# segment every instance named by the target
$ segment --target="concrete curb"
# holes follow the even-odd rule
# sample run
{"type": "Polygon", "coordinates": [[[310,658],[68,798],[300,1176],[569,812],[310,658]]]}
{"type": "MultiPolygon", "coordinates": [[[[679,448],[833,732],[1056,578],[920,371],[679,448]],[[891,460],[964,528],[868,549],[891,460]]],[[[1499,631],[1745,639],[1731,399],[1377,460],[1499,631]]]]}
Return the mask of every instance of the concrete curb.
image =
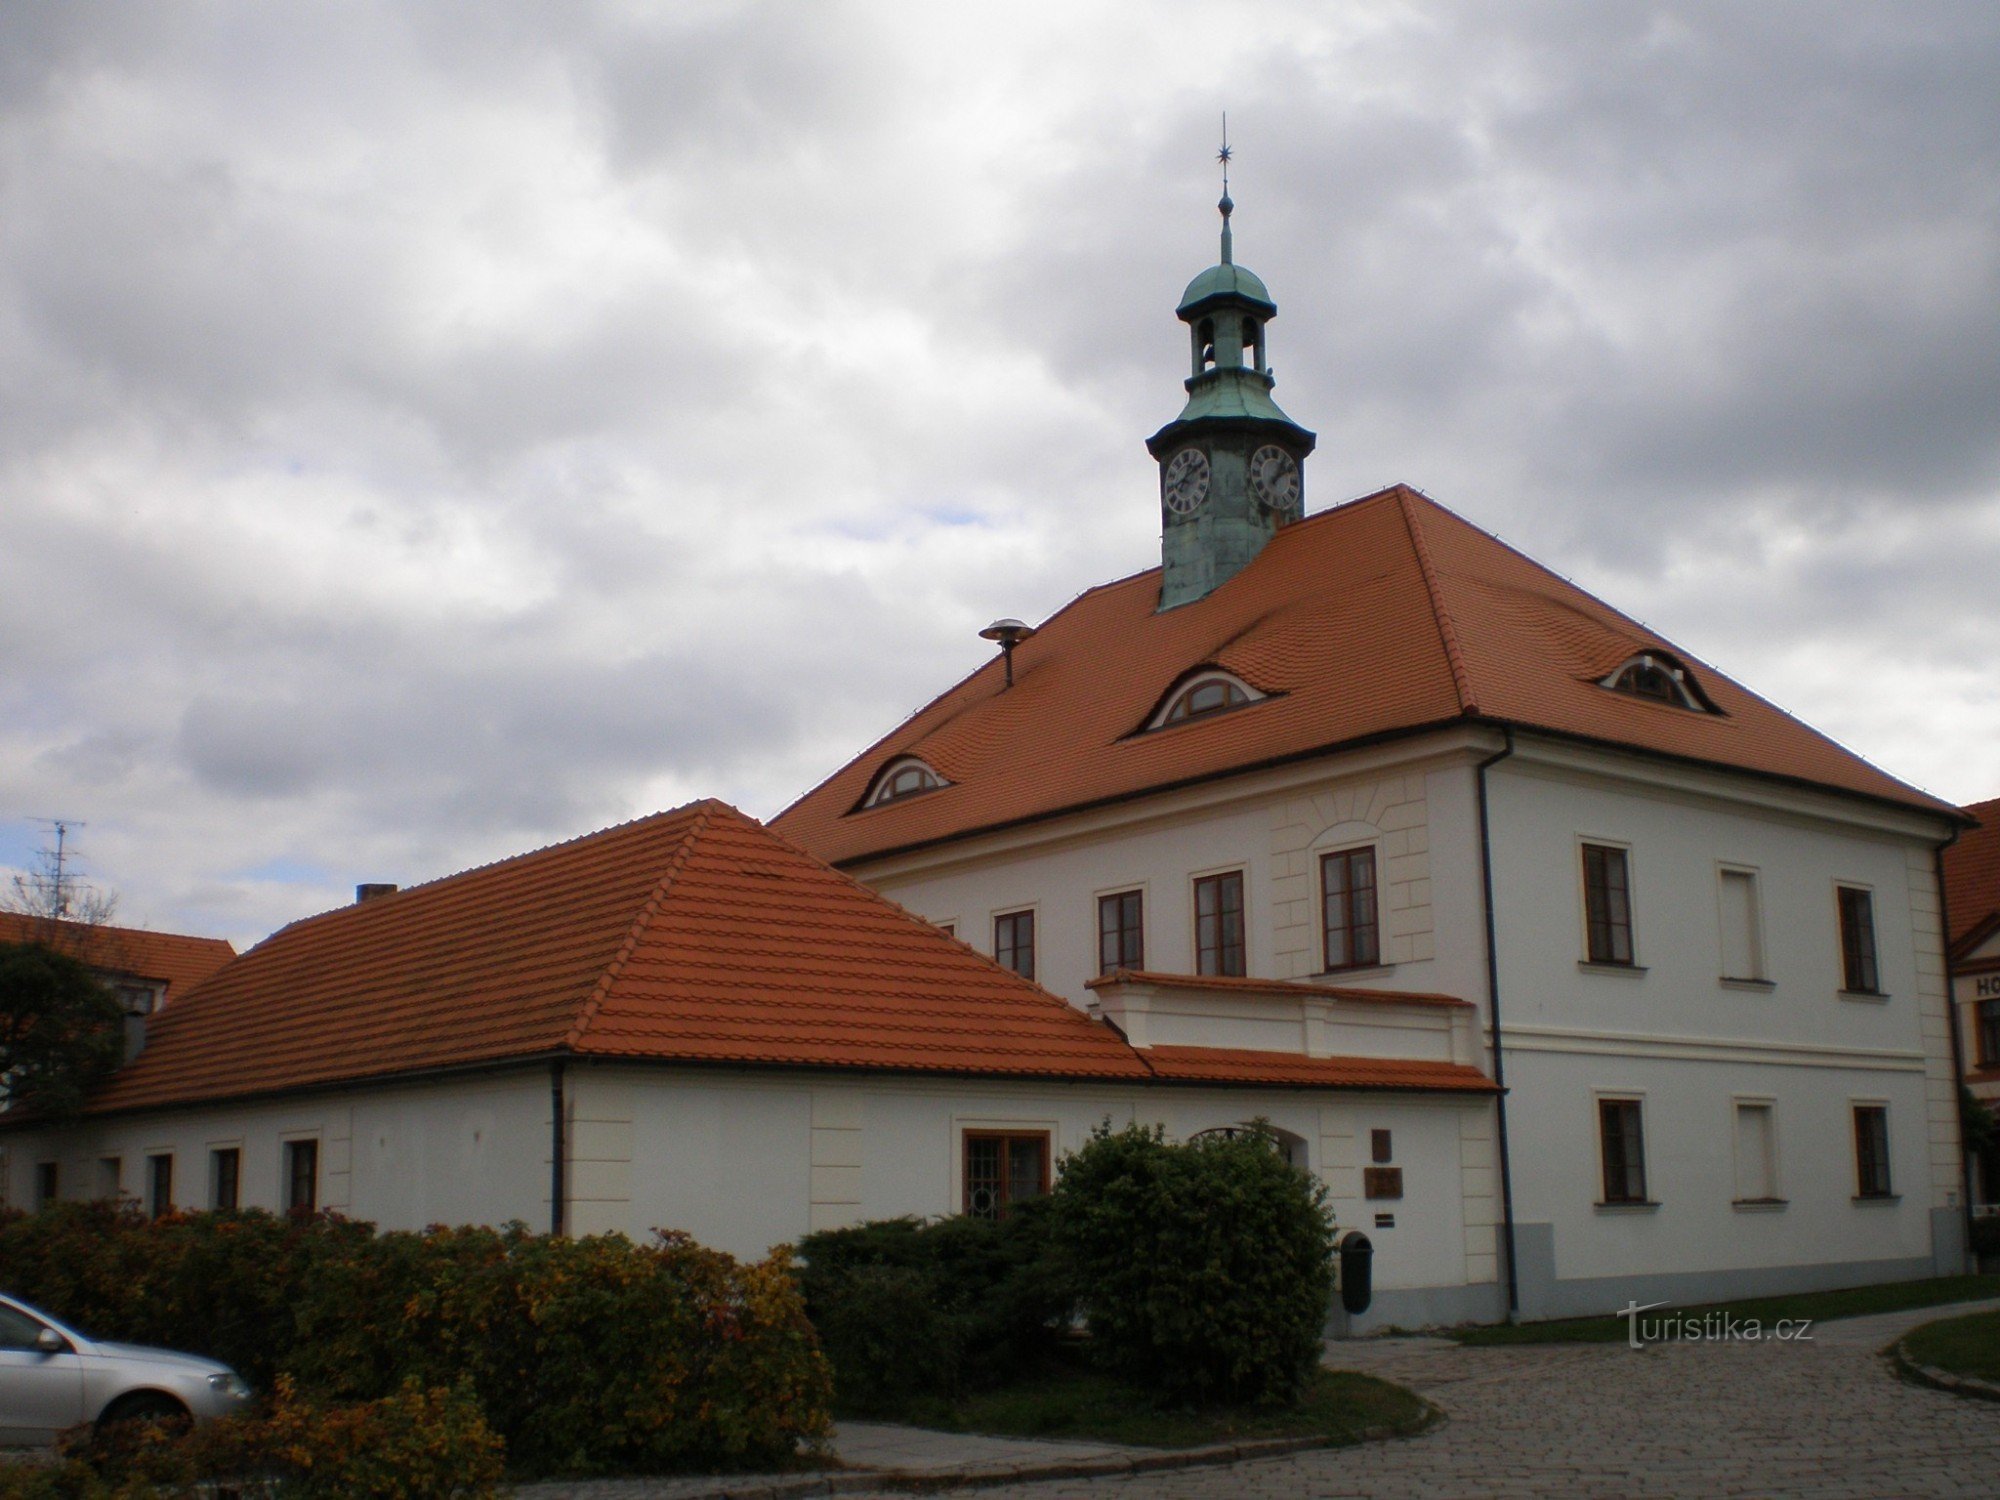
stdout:
{"type": "Polygon", "coordinates": [[[1910,1356],[1906,1347],[1906,1339],[1899,1339],[1890,1351],[1893,1363],[1904,1376],[1919,1383],[1954,1394],[1992,1401],[2000,1401],[2000,1385],[1974,1377],[1960,1376],[1938,1368],[1922,1364],[1910,1356]]]}
{"type": "Polygon", "coordinates": [[[992,1465],[940,1471],[896,1470],[854,1470],[734,1487],[722,1479],[714,1490],[676,1496],[676,1500],[798,1500],[802,1497],[841,1495],[884,1491],[921,1494],[1048,1480],[1106,1478],[1212,1466],[1276,1457],[1309,1450],[1346,1446],[1431,1431],[1443,1417],[1434,1405],[1430,1421],[1404,1435],[1388,1424],[1364,1429],[1353,1438],[1299,1437],[1270,1439],[1186,1449],[1042,1463],[992,1465]]]}

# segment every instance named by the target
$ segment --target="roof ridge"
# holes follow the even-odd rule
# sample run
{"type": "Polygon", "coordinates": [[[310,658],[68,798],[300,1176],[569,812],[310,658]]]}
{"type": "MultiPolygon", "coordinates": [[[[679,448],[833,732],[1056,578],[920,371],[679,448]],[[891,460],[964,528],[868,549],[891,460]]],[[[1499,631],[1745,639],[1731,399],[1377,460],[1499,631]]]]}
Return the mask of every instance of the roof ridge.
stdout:
{"type": "Polygon", "coordinates": [[[1455,625],[1442,597],[1438,573],[1412,502],[1416,494],[1406,486],[1397,485],[1395,495],[1409,534],[1463,714],[1472,717],[1480,712],[1455,625]]]}
{"type": "Polygon", "coordinates": [[[692,805],[698,809],[659,879],[630,926],[618,950],[600,975],[560,1043],[567,1050],[575,1050],[636,947],[641,935],[658,913],[676,878],[685,866],[692,850],[706,831],[716,807],[723,805],[715,799],[705,799],[692,805]]]}

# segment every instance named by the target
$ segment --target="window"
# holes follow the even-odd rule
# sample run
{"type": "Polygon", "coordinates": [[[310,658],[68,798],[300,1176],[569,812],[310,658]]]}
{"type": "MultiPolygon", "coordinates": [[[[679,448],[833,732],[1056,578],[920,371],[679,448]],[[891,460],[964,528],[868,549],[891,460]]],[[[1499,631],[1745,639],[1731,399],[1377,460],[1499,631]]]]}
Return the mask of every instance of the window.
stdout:
{"type": "Polygon", "coordinates": [[[1392,1130],[1377,1128],[1371,1130],[1371,1158],[1374,1164],[1382,1165],[1390,1163],[1393,1159],[1392,1130]]]}
{"type": "Polygon", "coordinates": [[[956,922],[946,921],[937,924],[938,931],[948,937],[956,937],[956,922]]]}
{"type": "Polygon", "coordinates": [[[97,1197],[105,1200],[116,1201],[122,1193],[122,1158],[115,1156],[100,1158],[98,1165],[97,1197]]]}
{"type": "Polygon", "coordinates": [[[1586,843],[1582,847],[1585,894],[1588,962],[1630,966],[1634,964],[1627,852],[1622,848],[1586,843]]]}
{"type": "Polygon", "coordinates": [[[1643,653],[1627,660],[1599,683],[1611,691],[1680,708],[1704,712],[1713,711],[1692,675],[1676,661],[1663,653],[1643,653]]]}
{"type": "Polygon", "coordinates": [[[1887,1107],[1883,1105],[1855,1105],[1853,1115],[1857,1173],[1857,1196],[1863,1198],[1886,1198],[1892,1196],[1887,1133],[1887,1107]]]}
{"type": "Polygon", "coordinates": [[[216,1210],[234,1211],[240,1207],[240,1148],[223,1148],[210,1151],[211,1205],[216,1210]]]}
{"type": "Polygon", "coordinates": [[[50,1161],[37,1163],[35,1181],[35,1200],[37,1208],[56,1202],[59,1196],[59,1174],[57,1162],[50,1161]]]}
{"type": "Polygon", "coordinates": [[[994,956],[999,963],[1027,979],[1035,978],[1035,940],[1033,911],[1023,911],[996,916],[994,927],[994,956]]]}
{"type": "Polygon", "coordinates": [[[148,1179],[148,1213],[156,1219],[170,1213],[173,1208],[173,1156],[169,1154],[156,1154],[147,1157],[148,1179]]]}
{"type": "Polygon", "coordinates": [[[872,807],[943,787],[948,784],[927,764],[913,757],[903,757],[890,763],[880,775],[864,802],[864,807],[872,807]]]}
{"type": "Polygon", "coordinates": [[[1321,857],[1323,904],[1323,956],[1325,971],[1372,965],[1380,962],[1375,859],[1373,847],[1339,851],[1321,857]]]}
{"type": "Polygon", "coordinates": [[[1147,729],[1158,729],[1248,705],[1265,697],[1233,675],[1212,669],[1189,679],[1172,693],[1167,703],[1154,714],[1147,724],[1147,729]]]}
{"type": "Polygon", "coordinates": [[[1721,977],[1734,980],[1760,981],[1764,979],[1759,908],[1755,874],[1751,871],[1726,868],[1720,871],[1721,977]]]}
{"type": "Polygon", "coordinates": [[[1049,1136],[1046,1132],[1022,1133],[967,1131],[964,1138],[964,1213],[993,1221],[1005,1217],[1010,1203],[1044,1194],[1048,1191],[1049,1136]]]}
{"type": "Polygon", "coordinates": [[[1144,968],[1143,933],[1143,899],[1141,891],[1128,891],[1099,897],[1099,973],[1106,974],[1118,969],[1137,970],[1144,968]]]}
{"type": "Polygon", "coordinates": [[[27,1314],[0,1303],[0,1349],[18,1351],[37,1350],[37,1340],[47,1326],[27,1314]]]}
{"type": "Polygon", "coordinates": [[[1975,1022],[1979,1063],[1985,1067],[2000,1067],[2000,999],[1978,1001],[1975,1010],[1975,1022]]]}
{"type": "Polygon", "coordinates": [[[1865,994],[1880,994],[1877,958],[1872,913],[1872,892],[1863,888],[1843,886],[1838,888],[1839,914],[1843,966],[1843,988],[1849,992],[1865,994]]]}
{"type": "Polygon", "coordinates": [[[1607,1098],[1598,1100],[1603,1176],[1603,1201],[1607,1204],[1643,1204],[1648,1202],[1645,1172],[1640,1100],[1607,1098]]]}
{"type": "Polygon", "coordinates": [[[1736,1103],[1736,1201],[1743,1203],[1773,1203],[1778,1201],[1774,1107],[1767,1101],[1743,1102],[1736,1103]]]}
{"type": "Polygon", "coordinates": [[[318,1143],[315,1139],[285,1142],[284,1152],[285,1172],[285,1205],[288,1210],[310,1212],[317,1209],[317,1169],[318,1143]]]}
{"type": "Polygon", "coordinates": [[[1196,879],[1194,886],[1196,917],[1197,973],[1203,975],[1243,976],[1245,972],[1243,874],[1239,871],[1196,879]]]}

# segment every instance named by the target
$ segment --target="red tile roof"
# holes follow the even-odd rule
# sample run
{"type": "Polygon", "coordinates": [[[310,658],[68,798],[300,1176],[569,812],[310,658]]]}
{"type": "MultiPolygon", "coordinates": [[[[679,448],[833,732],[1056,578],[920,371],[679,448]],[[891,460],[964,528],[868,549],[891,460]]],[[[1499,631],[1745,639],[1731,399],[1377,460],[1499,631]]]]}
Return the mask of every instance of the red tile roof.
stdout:
{"type": "MultiPolygon", "coordinates": [[[[93,1112],[191,1104],[371,1079],[561,1055],[675,1062],[1143,1082],[1155,1079],[1256,1082],[1260,1055],[1272,1082],[1298,1084],[1297,1060],[1278,1054],[1229,1053],[1226,1074],[1162,1073],[1113,1031],[813,858],[730,807],[710,800],[305,920],[283,929],[164,1012],[149,1030],[148,1047],[91,1102],[93,1112]]],[[[1432,1082],[1384,1082],[1380,1087],[1464,1087],[1441,1074],[1432,1082]]]]}
{"type": "Polygon", "coordinates": [[[224,940],[105,925],[78,923],[0,911],[0,942],[19,943],[38,942],[53,946],[98,970],[163,983],[169,1000],[218,971],[237,956],[232,945],[224,940]]]}
{"type": "Polygon", "coordinates": [[[1963,811],[1981,825],[1964,832],[1958,841],[1944,852],[1945,895],[1953,949],[1977,945],[1975,940],[2000,925],[2000,798],[1967,806],[1963,811]]]}
{"type": "Polygon", "coordinates": [[[1314,1057],[1225,1048],[1181,1046],[1153,1046],[1142,1053],[1156,1078],[1168,1082],[1238,1083],[1265,1086],[1497,1093],[1497,1086],[1475,1067],[1455,1063],[1363,1057],[1314,1057]]]}
{"type": "Polygon", "coordinates": [[[1419,493],[1399,485],[1283,528],[1250,565],[1203,600],[1158,613],[1158,568],[1085,592],[1015,650],[1016,687],[1004,692],[997,660],[960,682],[777,817],[774,828],[835,864],[1426,728],[1470,722],[1513,725],[1772,776],[1943,813],[1953,809],[1881,771],[1419,493]],[[1150,733],[1137,733],[1174,683],[1200,665],[1222,666],[1271,697],[1247,707],[1150,733]],[[1597,680],[1642,650],[1667,651],[1688,666],[1721,714],[1697,713],[1601,688],[1597,680]],[[900,754],[920,755],[951,786],[855,812],[874,774],[900,754]]]}

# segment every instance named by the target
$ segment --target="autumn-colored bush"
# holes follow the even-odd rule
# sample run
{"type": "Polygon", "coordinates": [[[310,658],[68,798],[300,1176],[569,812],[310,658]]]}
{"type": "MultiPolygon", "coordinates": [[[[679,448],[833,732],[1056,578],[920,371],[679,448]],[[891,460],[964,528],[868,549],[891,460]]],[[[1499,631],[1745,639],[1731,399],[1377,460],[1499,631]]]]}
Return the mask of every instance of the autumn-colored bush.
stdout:
{"type": "Polygon", "coordinates": [[[290,1378],[283,1375],[260,1411],[185,1430],[126,1423],[97,1433],[85,1428],[65,1438],[57,1462],[0,1469],[0,1500],[209,1500],[221,1490],[247,1500],[483,1500],[498,1493],[503,1476],[502,1442],[489,1428],[468,1386],[427,1388],[413,1380],[378,1401],[331,1406],[301,1397],[290,1378]]]}
{"type": "Polygon", "coordinates": [[[520,1226],[382,1233],[328,1216],[285,1218],[259,1213],[173,1215],[150,1221],[130,1210],[68,1203],[0,1223],[0,1284],[93,1336],[156,1344],[224,1358],[265,1391],[282,1375],[314,1401],[357,1404],[398,1397],[412,1381],[427,1391],[466,1384],[518,1470],[584,1472],[737,1466],[782,1461],[828,1431],[829,1378],[787,1258],[746,1265],[674,1233],[641,1247],[617,1235],[572,1239],[532,1235],[520,1226]]]}

